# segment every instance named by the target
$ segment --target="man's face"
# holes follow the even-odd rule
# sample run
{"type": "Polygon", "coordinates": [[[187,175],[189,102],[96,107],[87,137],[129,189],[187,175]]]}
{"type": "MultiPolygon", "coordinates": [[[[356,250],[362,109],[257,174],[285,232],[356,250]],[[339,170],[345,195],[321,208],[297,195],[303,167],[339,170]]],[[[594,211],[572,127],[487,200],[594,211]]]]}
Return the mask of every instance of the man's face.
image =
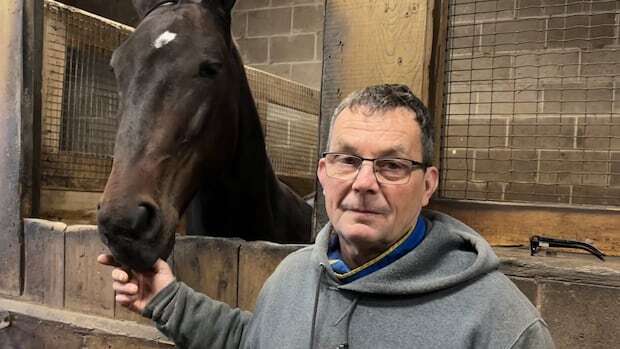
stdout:
{"type": "MultiPolygon", "coordinates": [[[[426,205],[437,186],[438,172],[435,167],[430,167],[425,170],[413,170],[407,184],[388,184],[378,183],[371,163],[366,161],[362,165],[356,178],[347,181],[327,176],[325,159],[320,159],[317,173],[324,191],[326,210],[333,227],[339,234],[342,242],[365,249],[376,249],[381,250],[397,241],[415,222],[422,207],[426,205]]],[[[371,115],[362,107],[353,111],[347,108],[340,113],[333,127],[328,151],[346,153],[366,158],[396,157],[409,159],[422,162],[421,130],[412,113],[406,109],[400,108],[385,112],[377,112],[371,115]]]]}

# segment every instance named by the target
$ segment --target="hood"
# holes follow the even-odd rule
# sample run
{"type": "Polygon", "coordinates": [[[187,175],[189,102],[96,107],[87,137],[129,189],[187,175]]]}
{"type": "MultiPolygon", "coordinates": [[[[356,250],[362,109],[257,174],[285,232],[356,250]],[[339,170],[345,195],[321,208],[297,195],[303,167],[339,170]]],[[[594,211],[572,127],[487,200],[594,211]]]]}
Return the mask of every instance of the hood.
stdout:
{"type": "Polygon", "coordinates": [[[388,266],[373,273],[344,285],[339,284],[335,274],[329,266],[327,255],[329,237],[332,232],[332,227],[328,223],[318,234],[312,256],[313,263],[325,265],[326,281],[340,289],[361,293],[379,295],[410,295],[430,293],[457,286],[497,269],[499,264],[498,259],[488,243],[475,231],[463,223],[445,214],[425,209],[421,214],[428,219],[429,229],[425,238],[416,248],[388,266]]]}

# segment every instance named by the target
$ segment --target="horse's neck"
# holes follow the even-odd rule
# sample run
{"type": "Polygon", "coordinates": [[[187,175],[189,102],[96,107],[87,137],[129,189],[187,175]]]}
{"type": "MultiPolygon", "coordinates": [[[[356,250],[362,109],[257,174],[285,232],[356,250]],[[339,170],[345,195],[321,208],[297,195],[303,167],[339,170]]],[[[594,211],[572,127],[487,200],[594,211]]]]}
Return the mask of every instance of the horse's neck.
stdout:
{"type": "MultiPolygon", "coordinates": [[[[276,210],[277,200],[281,195],[279,184],[267,155],[265,147],[265,142],[257,110],[243,71],[238,104],[239,110],[239,132],[235,159],[225,174],[207,187],[200,190],[202,198],[202,219],[207,233],[213,229],[221,230],[228,229],[250,229],[254,231],[218,231],[218,233],[255,234],[261,234],[257,229],[268,233],[274,229],[275,224],[273,212],[276,210]]],[[[262,237],[241,236],[245,238],[264,238],[262,237]]]]}

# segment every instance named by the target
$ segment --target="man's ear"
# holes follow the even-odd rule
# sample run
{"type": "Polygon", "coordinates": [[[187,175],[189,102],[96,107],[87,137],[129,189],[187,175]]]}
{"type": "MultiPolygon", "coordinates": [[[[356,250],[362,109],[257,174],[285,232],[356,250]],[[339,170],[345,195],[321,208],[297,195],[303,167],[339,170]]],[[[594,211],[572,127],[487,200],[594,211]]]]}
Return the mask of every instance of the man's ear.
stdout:
{"type": "Polygon", "coordinates": [[[429,202],[433,194],[436,190],[438,186],[439,182],[439,172],[437,168],[433,166],[429,166],[426,170],[424,174],[424,181],[425,187],[424,194],[422,200],[422,207],[426,206],[429,202]]]}
{"type": "Polygon", "coordinates": [[[133,5],[135,9],[138,14],[140,21],[151,11],[155,8],[162,4],[167,2],[171,2],[171,0],[132,0],[133,5]]]}

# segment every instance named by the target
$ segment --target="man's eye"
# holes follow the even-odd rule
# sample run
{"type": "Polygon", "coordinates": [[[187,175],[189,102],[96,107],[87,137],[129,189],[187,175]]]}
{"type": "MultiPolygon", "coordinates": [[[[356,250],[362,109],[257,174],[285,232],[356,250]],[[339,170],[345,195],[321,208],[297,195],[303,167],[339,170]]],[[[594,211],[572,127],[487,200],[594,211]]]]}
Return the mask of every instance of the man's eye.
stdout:
{"type": "Polygon", "coordinates": [[[359,159],[355,158],[357,157],[349,156],[341,156],[337,158],[337,161],[342,164],[347,165],[355,166],[359,163],[359,159]]]}
{"type": "Polygon", "coordinates": [[[379,161],[378,166],[381,169],[391,171],[402,171],[407,169],[407,164],[401,161],[397,160],[383,160],[379,161]]]}

